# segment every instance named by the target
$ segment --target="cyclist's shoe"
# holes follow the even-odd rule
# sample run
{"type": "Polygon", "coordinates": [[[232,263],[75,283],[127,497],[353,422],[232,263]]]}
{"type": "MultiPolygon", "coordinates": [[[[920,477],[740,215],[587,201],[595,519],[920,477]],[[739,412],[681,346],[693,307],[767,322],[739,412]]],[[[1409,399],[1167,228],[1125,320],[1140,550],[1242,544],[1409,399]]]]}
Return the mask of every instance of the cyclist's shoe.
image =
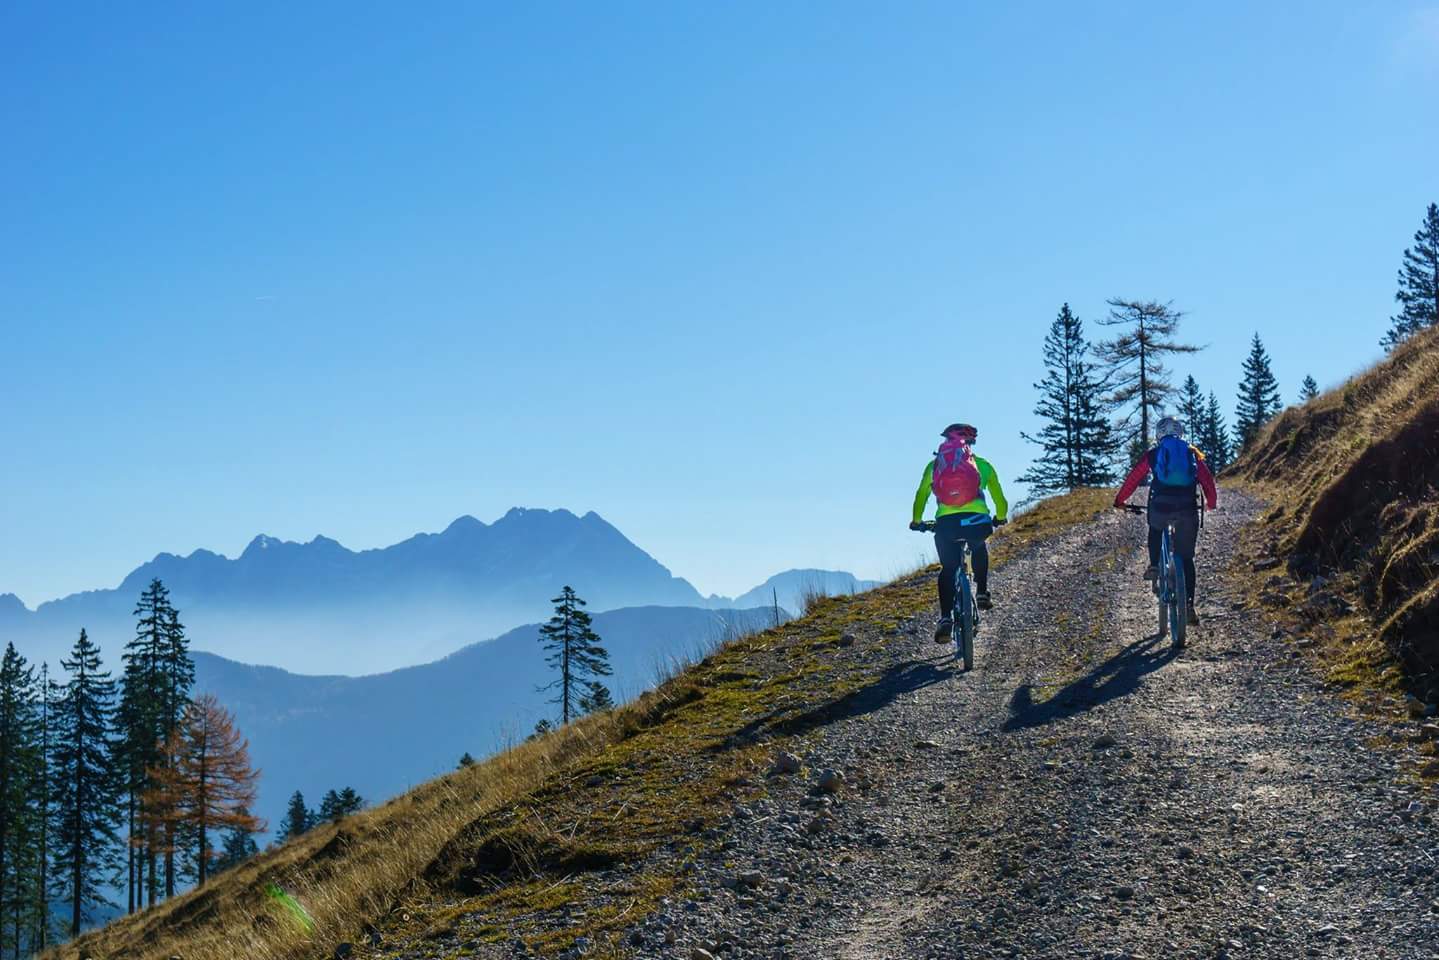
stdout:
{"type": "Polygon", "coordinates": [[[947,642],[951,639],[953,630],[953,624],[951,618],[945,617],[940,619],[935,629],[934,639],[936,643],[942,643],[947,642]]]}
{"type": "Polygon", "coordinates": [[[1192,601],[1187,604],[1187,624],[1191,626],[1196,626],[1200,625],[1200,619],[1195,606],[1192,601]]]}
{"type": "Polygon", "coordinates": [[[986,591],[976,593],[976,601],[977,605],[980,610],[988,610],[992,609],[993,605],[990,594],[986,591]]]}
{"type": "Polygon", "coordinates": [[[1144,581],[1152,582],[1156,580],[1158,576],[1158,569],[1156,565],[1150,564],[1144,572],[1143,577],[1144,581]]]}

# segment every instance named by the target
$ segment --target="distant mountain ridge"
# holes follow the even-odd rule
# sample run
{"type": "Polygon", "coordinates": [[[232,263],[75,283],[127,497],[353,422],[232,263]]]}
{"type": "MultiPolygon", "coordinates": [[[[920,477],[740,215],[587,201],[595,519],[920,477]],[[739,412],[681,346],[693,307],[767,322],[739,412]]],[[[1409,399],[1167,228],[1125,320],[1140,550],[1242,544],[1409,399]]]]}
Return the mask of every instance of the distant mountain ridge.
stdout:
{"type": "Polygon", "coordinates": [[[89,591],[40,604],[33,612],[0,607],[0,628],[24,641],[31,659],[53,658],[67,649],[82,626],[113,656],[134,631],[132,613],[138,593],[156,576],[168,585],[195,647],[247,663],[269,663],[302,672],[364,674],[424,662],[544,616],[560,586],[572,583],[595,610],[647,605],[706,606],[707,602],[690,583],[676,577],[597,514],[515,508],[490,525],[465,515],[439,533],[421,533],[388,547],[354,552],[323,535],[301,544],[260,534],[234,560],[202,548],[183,557],[165,552],[132,571],[116,589],[89,591]]]}
{"type": "Polygon", "coordinates": [[[771,606],[776,602],[789,613],[796,615],[802,614],[806,596],[816,595],[831,596],[865,592],[879,585],[878,581],[862,580],[847,572],[816,569],[792,569],[772,576],[758,586],[734,598],[710,598],[721,605],[741,609],[771,606]]]}
{"type": "MultiPolygon", "coordinates": [[[[356,677],[300,675],[269,666],[253,666],[205,653],[196,653],[196,693],[214,693],[235,715],[238,727],[250,741],[252,760],[262,772],[258,810],[276,828],[290,793],[298,788],[315,804],[324,790],[351,784],[369,800],[380,801],[452,767],[464,751],[480,758],[529,734],[540,717],[555,717],[538,686],[550,679],[539,643],[538,624],[527,624],[486,642],[473,644],[436,661],[374,675],[356,677]]],[[[699,658],[719,639],[772,625],[771,610],[727,610],[648,606],[597,613],[593,623],[610,655],[614,675],[606,680],[619,700],[654,685],[657,672],[679,661],[699,658]]]]}
{"type": "Polygon", "coordinates": [[[138,595],[154,577],[164,580],[181,612],[193,647],[242,663],[266,663],[301,673],[364,675],[426,662],[549,615],[550,601],[564,584],[573,585],[594,611],[654,605],[719,608],[780,606],[791,613],[800,610],[804,590],[820,582],[829,593],[850,592],[873,585],[835,571],[788,571],[735,599],[702,596],[597,514],[516,507],[489,525],[467,514],[437,533],[421,533],[388,547],[354,551],[323,535],[302,544],[259,534],[235,559],[201,548],[183,556],[164,552],[130,572],[115,589],[84,592],[45,602],[31,612],[13,594],[0,594],[0,642],[13,638],[32,661],[59,661],[83,626],[98,641],[112,666],[134,630],[133,609],[138,595]]]}

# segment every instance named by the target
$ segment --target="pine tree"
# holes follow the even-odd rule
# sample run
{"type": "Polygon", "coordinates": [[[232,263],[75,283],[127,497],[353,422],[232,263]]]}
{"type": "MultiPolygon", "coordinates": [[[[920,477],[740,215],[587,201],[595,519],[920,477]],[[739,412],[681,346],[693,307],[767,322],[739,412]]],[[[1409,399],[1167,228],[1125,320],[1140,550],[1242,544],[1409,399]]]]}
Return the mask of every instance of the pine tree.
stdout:
{"type": "Polygon", "coordinates": [[[82,629],[69,659],[61,662],[69,678],[54,709],[55,756],[52,770],[55,807],[55,836],[54,865],[56,891],[70,901],[70,936],[77,935],[94,906],[110,905],[103,892],[117,863],[115,847],[118,841],[115,823],[116,782],[109,764],[111,755],[109,739],[114,708],[115,684],[108,672],[101,670],[100,652],[82,629]]]}
{"type": "Polygon", "coordinates": [[[52,718],[56,687],[49,675],[48,664],[41,663],[38,691],[39,716],[37,750],[38,767],[33,781],[33,804],[38,826],[35,880],[33,890],[31,943],[36,952],[44,950],[49,944],[52,927],[50,912],[50,852],[49,847],[51,822],[53,815],[51,796],[52,779],[50,761],[54,748],[52,740],[52,718]]]}
{"type": "Polygon", "coordinates": [[[1217,474],[1229,466],[1234,456],[1233,444],[1228,427],[1224,419],[1217,396],[1210,391],[1202,421],[1202,427],[1196,432],[1196,444],[1205,455],[1213,471],[1217,474]]]}
{"type": "Polygon", "coordinates": [[[288,803],[286,815],[280,826],[279,839],[283,842],[297,837],[308,831],[314,823],[315,817],[307,807],[302,792],[297,789],[292,795],[288,803]]]}
{"type": "Polygon", "coordinates": [[[1318,396],[1319,391],[1317,381],[1311,376],[1307,374],[1302,383],[1299,403],[1306,403],[1318,396]]]}
{"type": "Polygon", "coordinates": [[[143,797],[162,798],[164,794],[156,791],[151,771],[162,769],[170,739],[188,706],[195,673],[183,627],[163,582],[154,578],[142,594],[133,613],[137,617],[136,634],[126,647],[122,698],[117,718],[120,729],[117,766],[124,771],[130,853],[127,869],[131,912],[143,904],[146,895],[151,906],[157,901],[160,888],[160,864],[163,856],[165,894],[173,896],[178,876],[175,856],[186,845],[185,838],[175,833],[175,823],[146,808],[143,797]]]}
{"type": "Polygon", "coordinates": [[[465,769],[474,765],[476,762],[475,758],[466,750],[459,759],[456,769],[465,769]]]}
{"type": "Polygon", "coordinates": [[[559,597],[553,598],[556,613],[540,630],[542,647],[551,653],[546,660],[548,666],[560,674],[552,683],[539,687],[540,691],[559,690],[552,702],[560,707],[562,723],[566,724],[581,712],[580,701],[585,681],[612,674],[608,656],[592,626],[592,618],[583,608],[585,604],[567,584],[559,597]]]}
{"type": "Polygon", "coordinates": [[[591,681],[588,685],[588,692],[580,698],[579,704],[582,711],[586,714],[601,712],[613,709],[615,705],[609,688],[601,682],[591,681]]]}
{"type": "Polygon", "coordinates": [[[1399,312],[1391,318],[1391,328],[1380,342],[1388,351],[1421,330],[1439,325],[1439,205],[1430,203],[1423,222],[1414,236],[1414,246],[1404,251],[1397,279],[1398,283],[1395,299],[1400,305],[1399,312]]]}
{"type": "Polygon", "coordinates": [[[364,801],[352,787],[347,786],[338,791],[331,789],[323,796],[317,817],[318,821],[336,822],[363,809],[364,801]]]}
{"type": "Polygon", "coordinates": [[[552,732],[554,728],[552,722],[547,718],[542,718],[536,723],[532,732],[526,740],[534,740],[544,736],[552,732]]]}
{"type": "MultiPolygon", "coordinates": [[[[191,704],[190,691],[194,681],[194,666],[188,652],[188,643],[177,609],[167,604],[163,624],[163,644],[161,652],[163,738],[161,748],[161,761],[168,764],[175,755],[170,742],[184,725],[187,712],[191,704]]],[[[187,852],[183,828],[185,820],[163,819],[163,848],[165,855],[165,894],[167,898],[175,896],[177,878],[176,857],[187,852]]],[[[198,852],[199,878],[203,884],[205,869],[204,833],[198,839],[202,849],[198,852]]]]}
{"type": "Polygon", "coordinates": [[[1029,470],[1018,479],[1039,494],[1070,490],[1087,485],[1104,485],[1114,480],[1111,464],[1117,449],[1106,411],[1102,384],[1097,381],[1088,359],[1090,347],[1083,333],[1082,323],[1066,302],[1053,322],[1044,343],[1045,379],[1034,386],[1040,396],[1033,413],[1047,421],[1037,435],[1022,434],[1024,439],[1041,447],[1042,453],[1029,470]]]}
{"type": "MultiPolygon", "coordinates": [[[[164,836],[193,838],[192,862],[199,887],[205,884],[215,852],[211,840],[215,831],[224,827],[241,828],[251,833],[265,829],[261,823],[247,812],[255,802],[258,773],[251,768],[247,745],[234,725],[233,718],[209,693],[188,706],[157,767],[149,773],[154,786],[145,799],[165,827],[164,836]]],[[[167,868],[167,878],[174,877],[174,866],[167,868]]],[[[175,852],[167,847],[167,856],[175,852]]]]}
{"type": "Polygon", "coordinates": [[[1164,405],[1175,392],[1163,359],[1170,355],[1196,352],[1202,348],[1183,343],[1176,339],[1179,324],[1184,314],[1172,308],[1171,304],[1152,301],[1133,301],[1117,298],[1107,301],[1111,308],[1108,318],[1099,322],[1103,325],[1126,328],[1113,339],[1098,345],[1099,356],[1108,364],[1108,380],[1112,389],[1110,401],[1117,408],[1131,407],[1121,420],[1121,426],[1132,431],[1131,451],[1147,449],[1152,438],[1151,425],[1159,416],[1164,405]]]}
{"type": "MultiPolygon", "coordinates": [[[[253,837],[253,832],[244,825],[234,825],[225,833],[220,853],[215,862],[213,872],[218,873],[235,867],[258,854],[258,846],[253,837]]],[[[238,813],[248,818],[250,813],[249,808],[241,808],[238,813]]]]}
{"type": "Polygon", "coordinates": [[[1178,413],[1191,437],[1197,437],[1203,425],[1206,411],[1205,398],[1196,379],[1191,374],[1186,379],[1180,390],[1178,408],[1178,413]]]}
{"type": "Polygon", "coordinates": [[[1239,388],[1239,397],[1236,412],[1236,429],[1241,450],[1247,449],[1257,436],[1261,428],[1281,407],[1277,382],[1272,372],[1270,359],[1257,333],[1253,337],[1250,353],[1243,365],[1244,376],[1239,388]]]}
{"type": "Polygon", "coordinates": [[[32,796],[32,781],[38,766],[37,750],[39,725],[36,708],[35,678],[33,670],[10,642],[0,660],[0,950],[8,943],[18,956],[21,945],[22,911],[33,902],[30,888],[34,881],[32,858],[36,828],[32,796]],[[11,932],[5,933],[7,921],[11,932]]]}

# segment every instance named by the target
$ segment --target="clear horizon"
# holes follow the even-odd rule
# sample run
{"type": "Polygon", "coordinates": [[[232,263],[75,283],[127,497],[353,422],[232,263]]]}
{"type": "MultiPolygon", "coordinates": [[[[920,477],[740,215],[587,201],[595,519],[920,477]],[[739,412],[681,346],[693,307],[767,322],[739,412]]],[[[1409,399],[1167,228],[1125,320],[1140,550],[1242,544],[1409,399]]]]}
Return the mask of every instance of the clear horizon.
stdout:
{"type": "Polygon", "coordinates": [[[6,290],[0,405],[11,413],[0,485],[0,588],[29,605],[117,583],[153,555],[207,549],[235,557],[257,533],[303,542],[322,534],[356,550],[385,546],[467,514],[488,521],[516,505],[596,512],[702,594],[735,595],[783,569],[817,566],[884,580],[931,549],[904,528],[918,475],[943,423],[970,419],[1012,496],[1030,458],[1041,339],[1063,301],[1099,336],[1106,297],[1169,299],[1189,314],[1181,333],[1210,349],[1173,366],[1217,393],[1231,422],[1241,362],[1256,330],[1268,346],[1286,403],[1307,373],[1329,387],[1380,357],[1401,255],[1439,189],[1439,3],[1212,5],[1196,12],[1117,2],[1090,9],[1035,3],[988,9],[927,2],[885,11],[864,4],[580,5],[364,10],[329,2],[222,9],[92,9],[82,14],[32,2],[1,10],[0,120],[12,137],[0,160],[0,278],[6,290]]]}

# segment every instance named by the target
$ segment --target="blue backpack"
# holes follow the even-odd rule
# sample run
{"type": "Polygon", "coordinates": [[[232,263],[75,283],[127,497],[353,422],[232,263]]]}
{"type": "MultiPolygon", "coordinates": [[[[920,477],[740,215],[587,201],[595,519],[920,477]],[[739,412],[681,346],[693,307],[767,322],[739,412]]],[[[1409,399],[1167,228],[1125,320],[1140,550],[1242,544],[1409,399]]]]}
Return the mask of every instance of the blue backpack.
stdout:
{"type": "Polygon", "coordinates": [[[1181,488],[1192,488],[1198,483],[1198,470],[1194,452],[1188,443],[1180,437],[1169,436],[1161,439],[1154,449],[1151,464],[1155,484],[1162,487],[1181,488]]]}

